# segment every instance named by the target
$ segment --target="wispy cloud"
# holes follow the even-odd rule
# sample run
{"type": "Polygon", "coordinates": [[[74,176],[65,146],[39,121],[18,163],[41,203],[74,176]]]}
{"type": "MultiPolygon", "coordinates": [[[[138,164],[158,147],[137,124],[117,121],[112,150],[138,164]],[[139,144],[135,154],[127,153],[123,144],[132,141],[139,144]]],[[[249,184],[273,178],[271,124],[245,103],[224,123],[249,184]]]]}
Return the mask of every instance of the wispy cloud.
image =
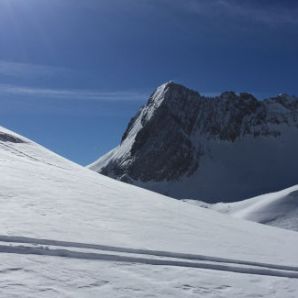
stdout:
{"type": "Polygon", "coordinates": [[[114,102],[119,101],[123,102],[128,101],[144,101],[147,95],[143,93],[139,92],[127,91],[117,91],[105,92],[89,90],[84,90],[80,89],[76,90],[57,89],[37,88],[33,87],[21,86],[8,85],[0,84],[0,95],[12,95],[21,97],[25,97],[44,98],[56,100],[74,100],[87,101],[110,102],[114,102]]]}
{"type": "Polygon", "coordinates": [[[44,65],[39,65],[24,63],[11,62],[0,60],[0,76],[11,78],[13,79],[8,81],[8,84],[0,83],[0,96],[7,95],[13,95],[14,97],[25,98],[30,97],[36,99],[40,99],[45,98],[55,100],[73,100],[106,102],[119,101],[142,101],[149,95],[135,91],[107,91],[78,89],[60,89],[50,88],[32,87],[31,84],[27,84],[27,80],[34,83],[42,78],[47,78],[49,83],[54,79],[67,77],[70,78],[77,78],[78,75],[82,76],[82,74],[76,72],[62,67],[55,67],[44,65]],[[25,83],[19,83],[25,81],[25,83]]]}
{"type": "Polygon", "coordinates": [[[228,0],[219,0],[217,4],[221,6],[221,8],[232,15],[241,17],[271,25],[290,24],[294,25],[298,23],[297,15],[298,11],[298,6],[294,8],[292,7],[291,9],[287,7],[286,2],[284,6],[274,4],[274,0],[271,4],[263,5],[259,5],[263,2],[251,1],[245,1],[241,3],[240,1],[228,0]]]}
{"type": "Polygon", "coordinates": [[[71,71],[65,68],[49,66],[45,65],[39,65],[27,63],[21,63],[9,61],[0,60],[0,75],[8,77],[18,78],[27,77],[33,78],[48,77],[54,76],[58,74],[66,74],[70,72],[71,71]]]}
{"type": "MultiPolygon", "coordinates": [[[[251,1],[243,0],[245,1],[233,0],[162,0],[170,5],[175,5],[191,14],[195,14],[199,16],[228,18],[235,17],[244,20],[257,22],[270,25],[279,25],[283,24],[294,25],[298,25],[298,4],[290,6],[287,5],[286,1],[269,1],[266,3],[262,1],[251,0],[251,1]]],[[[218,21],[220,19],[214,19],[214,22],[218,21]]]]}

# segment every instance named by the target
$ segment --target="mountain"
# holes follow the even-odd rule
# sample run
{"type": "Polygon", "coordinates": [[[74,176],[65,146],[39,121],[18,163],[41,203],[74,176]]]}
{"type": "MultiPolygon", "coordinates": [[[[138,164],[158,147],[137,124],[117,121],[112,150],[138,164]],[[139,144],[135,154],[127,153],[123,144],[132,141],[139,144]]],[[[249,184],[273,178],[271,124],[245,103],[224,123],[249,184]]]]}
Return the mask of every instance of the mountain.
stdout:
{"type": "Polygon", "coordinates": [[[0,274],[0,297],[41,297],[176,297],[278,297],[289,298],[298,296],[298,233],[274,228],[238,219],[207,209],[193,206],[98,174],[73,163],[44,148],[30,140],[0,126],[0,274]]]}
{"type": "Polygon", "coordinates": [[[297,185],[281,191],[258,196],[253,198],[238,202],[230,203],[207,204],[203,202],[188,200],[185,201],[203,207],[212,209],[230,215],[234,217],[252,221],[282,228],[298,231],[298,187],[297,185]]]}
{"type": "Polygon", "coordinates": [[[150,97],[147,103],[130,122],[122,138],[120,145],[90,165],[90,169],[119,180],[133,184],[180,199],[192,199],[210,202],[228,202],[237,201],[265,193],[279,190],[297,184],[298,150],[298,99],[284,94],[260,101],[248,93],[225,92],[214,98],[204,96],[181,85],[170,82],[159,87],[150,97]]]}

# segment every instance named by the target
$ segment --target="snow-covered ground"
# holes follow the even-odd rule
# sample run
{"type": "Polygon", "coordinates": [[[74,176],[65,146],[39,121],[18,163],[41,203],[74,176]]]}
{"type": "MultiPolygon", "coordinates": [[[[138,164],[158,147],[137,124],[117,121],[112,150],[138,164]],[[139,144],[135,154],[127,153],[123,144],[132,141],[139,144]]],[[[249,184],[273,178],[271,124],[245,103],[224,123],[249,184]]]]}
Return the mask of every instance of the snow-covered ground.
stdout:
{"type": "Polygon", "coordinates": [[[212,210],[197,207],[145,190],[107,178],[66,160],[36,144],[0,127],[0,235],[0,297],[189,297],[298,297],[298,233],[274,228],[230,217],[212,210]]]}
{"type": "Polygon", "coordinates": [[[186,200],[186,202],[199,206],[215,210],[230,215],[234,217],[274,226],[291,230],[298,231],[298,187],[297,185],[281,191],[258,196],[253,198],[238,202],[232,203],[225,203],[209,204],[202,202],[190,200],[186,200]]]}
{"type": "Polygon", "coordinates": [[[178,297],[193,298],[204,297],[208,298],[247,297],[294,298],[298,297],[298,291],[297,280],[264,276],[239,274],[230,272],[213,271],[179,267],[154,266],[146,265],[105,262],[97,262],[83,260],[36,256],[2,255],[0,257],[0,297],[30,298],[35,297],[42,298],[65,297],[92,298],[96,297],[105,298],[157,297],[167,298],[178,297]]]}

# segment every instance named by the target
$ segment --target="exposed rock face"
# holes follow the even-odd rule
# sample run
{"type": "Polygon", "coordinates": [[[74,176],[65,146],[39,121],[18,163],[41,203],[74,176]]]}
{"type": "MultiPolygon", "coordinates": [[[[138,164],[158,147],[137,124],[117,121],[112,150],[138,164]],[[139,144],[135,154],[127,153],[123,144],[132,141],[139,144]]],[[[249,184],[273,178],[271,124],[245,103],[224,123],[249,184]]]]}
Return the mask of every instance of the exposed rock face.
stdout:
{"type": "MultiPolygon", "coordinates": [[[[275,190],[274,181],[266,183],[264,190],[260,185],[253,187],[254,181],[247,181],[253,185],[245,187],[245,178],[237,182],[235,177],[230,182],[225,176],[230,174],[228,153],[222,156],[219,152],[228,145],[236,156],[232,164],[239,162],[239,173],[234,175],[246,177],[257,169],[252,161],[252,169],[244,167],[243,161],[249,158],[261,160],[256,162],[262,165],[262,159],[268,159],[264,150],[270,151],[271,146],[278,146],[286,141],[281,137],[290,131],[293,138],[298,139],[298,98],[282,95],[262,101],[257,100],[254,96],[248,93],[242,93],[226,92],[215,98],[206,97],[183,86],[170,82],[159,87],[151,96],[148,102],[130,122],[122,138],[121,145],[93,164],[91,168],[105,175],[127,182],[135,184],[179,198],[190,198],[211,201],[223,200],[228,201],[241,199],[262,192],[275,190]],[[224,191],[220,197],[211,189],[217,187],[221,188],[222,182],[229,191],[224,191]],[[248,151],[252,142],[252,152],[257,156],[246,154],[240,151],[248,151]],[[261,144],[265,139],[270,141],[265,144],[261,144]],[[216,177],[212,185],[212,176],[216,177]],[[214,163],[219,163],[217,168],[214,163]],[[213,173],[210,173],[212,167],[213,173]]],[[[272,160],[278,158],[282,164],[284,157],[280,156],[281,148],[268,158],[272,160]]],[[[286,147],[294,146],[292,151],[298,149],[298,142],[292,141],[286,147]]],[[[283,184],[292,183],[294,176],[290,179],[283,179],[283,184]]],[[[267,165],[267,161],[263,165],[262,172],[267,165]]],[[[274,174],[268,169],[267,175],[274,174]]],[[[281,186],[286,187],[291,184],[281,186]]]]}
{"type": "MultiPolygon", "coordinates": [[[[177,179],[185,174],[190,175],[197,167],[198,162],[195,150],[190,138],[200,105],[199,96],[196,92],[191,91],[181,86],[177,85],[173,88],[169,85],[159,94],[153,94],[150,98],[147,105],[139,115],[139,120],[141,127],[136,135],[130,151],[131,162],[127,163],[125,167],[116,164],[112,167],[108,166],[103,169],[103,173],[109,175],[115,171],[123,175],[127,175],[133,179],[139,179],[143,181],[158,180],[168,180],[177,179]],[[180,98],[186,99],[181,102],[180,98]]],[[[130,123],[122,139],[122,143],[129,137],[137,119],[134,118],[130,123]]]]}
{"type": "Polygon", "coordinates": [[[9,133],[0,132],[0,141],[4,142],[19,143],[25,143],[25,141],[15,136],[8,134],[9,133]]]}

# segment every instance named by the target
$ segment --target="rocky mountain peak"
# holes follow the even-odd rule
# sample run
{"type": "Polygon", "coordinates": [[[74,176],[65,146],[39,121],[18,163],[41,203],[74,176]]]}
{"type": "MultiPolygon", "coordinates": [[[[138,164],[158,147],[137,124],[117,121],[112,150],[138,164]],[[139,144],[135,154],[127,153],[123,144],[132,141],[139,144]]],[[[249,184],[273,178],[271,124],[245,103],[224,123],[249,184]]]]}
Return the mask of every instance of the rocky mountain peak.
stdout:
{"type": "Polygon", "coordinates": [[[169,127],[173,121],[188,134],[191,132],[198,109],[200,105],[200,100],[203,100],[199,93],[171,81],[162,85],[155,90],[150,97],[146,105],[140,109],[136,115],[131,119],[125,132],[122,137],[121,143],[129,136],[133,129],[138,123],[139,130],[143,132],[150,128],[152,130],[151,126],[155,126],[157,122],[157,127],[169,127]]]}
{"type": "Polygon", "coordinates": [[[222,93],[221,93],[219,97],[222,99],[226,99],[230,100],[231,99],[235,99],[237,98],[237,94],[235,92],[231,91],[226,91],[222,93]]]}
{"type": "Polygon", "coordinates": [[[180,84],[171,81],[164,84],[157,88],[153,94],[150,97],[148,101],[147,106],[153,106],[156,108],[163,104],[170,106],[172,105],[176,105],[180,102],[181,105],[191,97],[200,97],[199,93],[188,88],[180,84]]]}
{"type": "MultiPolygon", "coordinates": [[[[260,152],[275,152],[270,160],[284,159],[279,151],[280,146],[275,148],[267,147],[267,144],[275,144],[275,139],[281,138],[290,130],[297,134],[298,140],[298,100],[284,95],[261,101],[249,93],[236,93],[231,91],[225,92],[216,97],[205,97],[194,91],[174,82],[169,82],[157,88],[150,97],[147,103],[131,120],[122,138],[121,146],[104,158],[104,164],[99,161],[96,167],[99,172],[108,176],[139,185],[173,183],[178,185],[180,180],[186,181],[197,175],[205,175],[200,171],[207,171],[212,181],[212,175],[218,175],[210,172],[209,168],[205,169],[203,165],[215,158],[229,147],[233,153],[234,148],[241,148],[234,156],[243,154],[243,160],[238,161],[248,168],[242,175],[244,185],[250,179],[249,172],[254,172],[246,162],[249,158],[249,153],[245,146],[246,142],[253,144],[255,151],[260,146],[260,152]]],[[[233,158],[227,152],[216,171],[224,176],[218,179],[225,180],[224,173],[229,170],[230,164],[234,164],[233,158]],[[224,159],[230,160],[226,165],[224,159]]],[[[181,190],[180,195],[171,194],[177,198],[188,192],[176,186],[181,190]]],[[[210,195],[211,189],[206,189],[207,197],[210,195]]],[[[288,144],[293,141],[285,140],[283,144],[288,144]]],[[[255,195],[258,193],[252,191],[249,195],[255,195]]],[[[289,185],[280,185],[281,189],[289,185]]],[[[270,187],[263,192],[271,191],[270,187]]],[[[251,188],[255,188],[252,181],[251,188]]],[[[263,161],[258,161],[261,165],[263,161]]],[[[198,189],[202,190],[199,185],[198,189]]]]}
{"type": "Polygon", "coordinates": [[[287,109],[292,110],[297,110],[298,108],[298,97],[288,95],[283,93],[265,100],[265,102],[267,102],[270,104],[276,104],[276,103],[287,109]]]}

